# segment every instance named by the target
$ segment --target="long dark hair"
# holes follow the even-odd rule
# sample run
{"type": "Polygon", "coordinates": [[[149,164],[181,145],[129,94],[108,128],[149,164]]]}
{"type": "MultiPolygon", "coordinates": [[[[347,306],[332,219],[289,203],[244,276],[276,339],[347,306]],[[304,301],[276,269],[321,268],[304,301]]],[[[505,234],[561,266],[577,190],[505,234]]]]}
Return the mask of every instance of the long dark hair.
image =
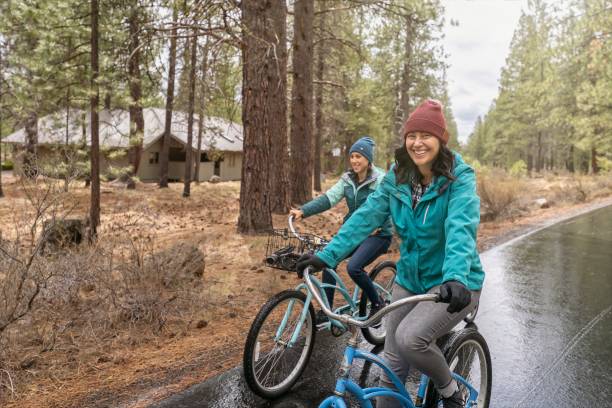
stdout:
{"type": "MultiPolygon", "coordinates": [[[[418,168],[410,156],[406,148],[405,143],[395,151],[395,156],[396,166],[395,168],[396,180],[398,184],[407,184],[414,178],[421,184],[423,177],[418,168]]],[[[445,144],[440,144],[440,149],[437,156],[432,165],[432,173],[436,176],[444,176],[453,182],[456,178],[452,173],[454,165],[454,156],[451,150],[445,144]]]]}

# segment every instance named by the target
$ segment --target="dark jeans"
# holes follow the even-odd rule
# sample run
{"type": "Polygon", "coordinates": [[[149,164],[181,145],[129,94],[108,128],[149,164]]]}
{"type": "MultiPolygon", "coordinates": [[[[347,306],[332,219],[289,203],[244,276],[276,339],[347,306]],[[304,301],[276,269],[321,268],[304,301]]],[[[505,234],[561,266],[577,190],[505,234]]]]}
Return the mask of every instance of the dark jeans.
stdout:
{"type": "MultiPolygon", "coordinates": [[[[348,274],[352,279],[364,292],[373,304],[379,303],[379,297],[372,282],[364,268],[371,263],[381,255],[387,252],[391,242],[392,236],[369,236],[359,245],[351,255],[347,267],[348,274]]],[[[327,287],[325,291],[331,308],[333,305],[333,300],[335,289],[327,287]]],[[[325,271],[323,272],[323,283],[336,284],[332,275],[325,271]]]]}

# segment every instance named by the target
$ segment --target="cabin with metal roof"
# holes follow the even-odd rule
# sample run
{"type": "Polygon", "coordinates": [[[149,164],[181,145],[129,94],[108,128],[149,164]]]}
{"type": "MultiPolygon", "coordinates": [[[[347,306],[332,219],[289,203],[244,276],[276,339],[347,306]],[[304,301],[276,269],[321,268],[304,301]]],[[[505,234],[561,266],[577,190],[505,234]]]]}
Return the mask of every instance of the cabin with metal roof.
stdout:
{"type": "MultiPolygon", "coordinates": [[[[198,143],[199,119],[198,115],[194,115],[193,141],[191,146],[187,146],[187,113],[174,111],[172,118],[168,176],[169,180],[180,181],[184,179],[186,154],[188,148],[192,149],[192,180],[205,181],[215,175],[224,180],[239,180],[241,176],[243,141],[242,125],[216,117],[205,117],[203,123],[200,154],[197,158],[198,143]],[[196,160],[200,160],[199,174],[195,174],[196,160]]],[[[37,141],[37,160],[51,164],[55,160],[62,160],[58,153],[63,145],[78,146],[87,150],[91,142],[90,116],[87,111],[74,109],[62,111],[40,118],[38,122],[37,141]]],[[[101,110],[100,118],[101,173],[113,168],[127,167],[128,163],[126,151],[129,146],[129,111],[118,110],[101,110]]],[[[141,181],[155,182],[159,180],[160,174],[159,158],[161,150],[165,123],[165,110],[156,108],[143,108],[144,124],[143,152],[137,174],[141,181]]],[[[23,128],[3,138],[2,142],[13,146],[15,168],[18,172],[25,147],[26,135],[23,128]]]]}

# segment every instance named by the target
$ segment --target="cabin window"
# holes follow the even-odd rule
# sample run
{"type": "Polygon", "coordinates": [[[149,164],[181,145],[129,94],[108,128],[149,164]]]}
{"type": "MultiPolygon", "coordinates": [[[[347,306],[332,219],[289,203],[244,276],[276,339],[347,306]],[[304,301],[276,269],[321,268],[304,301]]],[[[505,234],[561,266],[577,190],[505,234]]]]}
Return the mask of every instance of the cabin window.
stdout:
{"type": "Polygon", "coordinates": [[[159,152],[150,152],[149,155],[149,164],[158,164],[159,162],[159,152]]]}
{"type": "Polygon", "coordinates": [[[169,161],[174,162],[185,162],[186,160],[186,152],[183,148],[170,147],[169,152],[169,161]]]}

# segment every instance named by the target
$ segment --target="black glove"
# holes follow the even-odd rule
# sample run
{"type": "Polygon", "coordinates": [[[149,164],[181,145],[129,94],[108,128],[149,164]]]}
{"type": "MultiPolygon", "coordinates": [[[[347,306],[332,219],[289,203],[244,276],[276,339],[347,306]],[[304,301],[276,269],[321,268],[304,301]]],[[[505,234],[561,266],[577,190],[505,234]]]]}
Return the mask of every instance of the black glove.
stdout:
{"type": "Polygon", "coordinates": [[[467,289],[465,285],[457,281],[446,281],[440,287],[440,297],[442,302],[449,303],[447,310],[450,313],[455,313],[460,311],[469,305],[471,301],[471,292],[467,289]]]}
{"type": "Polygon", "coordinates": [[[314,273],[321,270],[327,266],[320,258],[314,255],[308,254],[304,254],[299,258],[296,266],[297,272],[299,278],[303,278],[303,272],[308,266],[312,267],[314,273]]]}

